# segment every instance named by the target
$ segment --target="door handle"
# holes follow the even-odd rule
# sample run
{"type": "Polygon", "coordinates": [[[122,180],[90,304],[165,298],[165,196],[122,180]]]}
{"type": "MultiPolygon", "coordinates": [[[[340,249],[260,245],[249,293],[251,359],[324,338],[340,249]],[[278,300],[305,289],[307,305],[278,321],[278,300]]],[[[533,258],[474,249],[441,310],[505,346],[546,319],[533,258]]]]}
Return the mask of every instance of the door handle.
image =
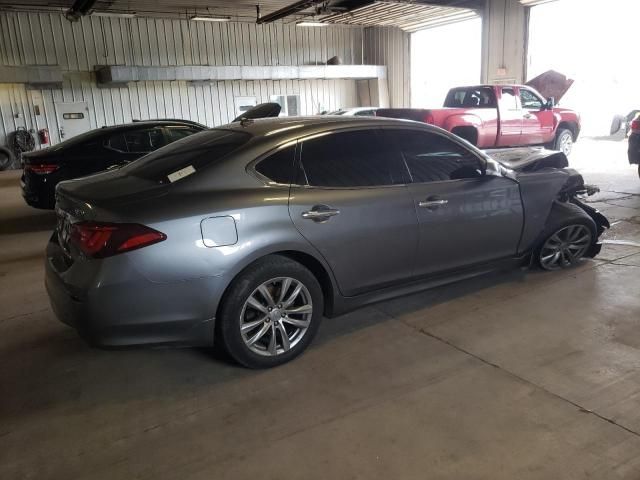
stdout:
{"type": "Polygon", "coordinates": [[[427,199],[427,200],[419,202],[419,207],[424,208],[438,208],[447,204],[448,204],[448,200],[442,199],[427,199]]]}
{"type": "Polygon", "coordinates": [[[535,115],[531,114],[525,114],[524,117],[526,119],[534,119],[535,117],[535,115]]]}
{"type": "Polygon", "coordinates": [[[331,217],[339,215],[340,211],[332,208],[325,205],[316,205],[310,210],[302,213],[302,217],[306,219],[310,219],[318,222],[322,222],[326,221],[331,217]]]}

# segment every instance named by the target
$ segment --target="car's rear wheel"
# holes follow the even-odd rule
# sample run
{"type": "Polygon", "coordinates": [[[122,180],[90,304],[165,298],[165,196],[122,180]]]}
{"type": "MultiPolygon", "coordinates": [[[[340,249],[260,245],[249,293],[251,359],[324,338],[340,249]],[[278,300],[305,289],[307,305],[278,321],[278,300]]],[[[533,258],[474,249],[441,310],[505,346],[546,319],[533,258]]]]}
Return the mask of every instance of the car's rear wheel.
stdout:
{"type": "Polygon", "coordinates": [[[302,265],[285,257],[275,255],[266,257],[247,268],[236,278],[225,295],[220,311],[217,327],[218,340],[234,360],[250,368],[268,368],[290,361],[304,351],[311,342],[319,327],[323,309],[323,297],[321,287],[312,273],[302,265]]]}
{"type": "Polygon", "coordinates": [[[546,270],[557,270],[569,267],[577,263],[590,249],[596,240],[597,232],[595,224],[591,217],[579,207],[570,203],[556,203],[553,208],[545,229],[545,233],[541,236],[542,240],[534,252],[536,260],[540,267],[546,270]]]}
{"type": "Polygon", "coordinates": [[[638,175],[640,178],[640,164],[638,164],[638,175]]]}

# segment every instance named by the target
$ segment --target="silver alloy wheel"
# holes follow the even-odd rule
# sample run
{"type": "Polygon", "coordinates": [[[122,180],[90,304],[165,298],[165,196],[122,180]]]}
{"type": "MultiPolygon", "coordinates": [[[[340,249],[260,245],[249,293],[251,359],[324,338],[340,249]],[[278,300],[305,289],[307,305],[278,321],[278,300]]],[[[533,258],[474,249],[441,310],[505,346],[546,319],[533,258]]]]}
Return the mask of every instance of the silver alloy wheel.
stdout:
{"type": "Polygon", "coordinates": [[[565,131],[560,138],[559,145],[559,150],[567,156],[569,156],[572,150],[573,144],[573,140],[572,135],[569,131],[565,131]]]}
{"type": "Polygon", "coordinates": [[[592,242],[592,234],[588,227],[580,224],[565,227],[559,230],[547,239],[540,252],[540,263],[543,268],[547,270],[557,270],[571,265],[585,254],[592,242]]]}
{"type": "Polygon", "coordinates": [[[245,302],[240,315],[240,329],[242,338],[245,344],[252,352],[265,356],[273,356],[283,354],[296,346],[304,336],[310,325],[313,312],[312,298],[306,286],[298,280],[288,277],[278,277],[263,283],[255,289],[245,302]]]}

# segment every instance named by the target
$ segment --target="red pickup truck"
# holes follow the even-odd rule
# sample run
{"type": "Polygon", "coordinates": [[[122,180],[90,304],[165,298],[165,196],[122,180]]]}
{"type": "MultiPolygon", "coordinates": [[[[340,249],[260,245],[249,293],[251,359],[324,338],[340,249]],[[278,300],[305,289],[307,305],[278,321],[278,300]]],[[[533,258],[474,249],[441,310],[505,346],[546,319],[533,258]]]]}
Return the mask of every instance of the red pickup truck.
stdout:
{"type": "Polygon", "coordinates": [[[458,87],[450,90],[445,100],[444,108],[436,109],[377,109],[376,116],[409,119],[436,125],[461,137],[480,148],[488,148],[542,145],[569,154],[580,132],[580,116],[572,110],[555,107],[553,98],[546,99],[534,88],[523,85],[481,85],[468,87],[458,87]]]}

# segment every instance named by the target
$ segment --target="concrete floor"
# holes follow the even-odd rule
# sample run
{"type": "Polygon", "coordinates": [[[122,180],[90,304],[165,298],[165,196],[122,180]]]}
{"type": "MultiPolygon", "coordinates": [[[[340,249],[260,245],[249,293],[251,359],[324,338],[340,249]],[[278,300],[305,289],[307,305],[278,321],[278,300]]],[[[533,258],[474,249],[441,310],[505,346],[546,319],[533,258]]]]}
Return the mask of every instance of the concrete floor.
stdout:
{"type": "Polygon", "coordinates": [[[581,141],[572,159],[590,182],[603,184],[605,191],[592,200],[615,222],[600,257],[568,271],[553,273],[531,272],[491,276],[375,305],[326,322],[310,351],[291,364],[268,371],[250,371],[231,365],[205,350],[139,349],[107,352],[90,348],[72,331],[54,319],[43,288],[42,253],[54,220],[52,214],[27,208],[19,198],[16,173],[0,174],[0,479],[75,479],[289,479],[583,479],[640,479],[640,179],[626,163],[624,143],[581,141]]]}

